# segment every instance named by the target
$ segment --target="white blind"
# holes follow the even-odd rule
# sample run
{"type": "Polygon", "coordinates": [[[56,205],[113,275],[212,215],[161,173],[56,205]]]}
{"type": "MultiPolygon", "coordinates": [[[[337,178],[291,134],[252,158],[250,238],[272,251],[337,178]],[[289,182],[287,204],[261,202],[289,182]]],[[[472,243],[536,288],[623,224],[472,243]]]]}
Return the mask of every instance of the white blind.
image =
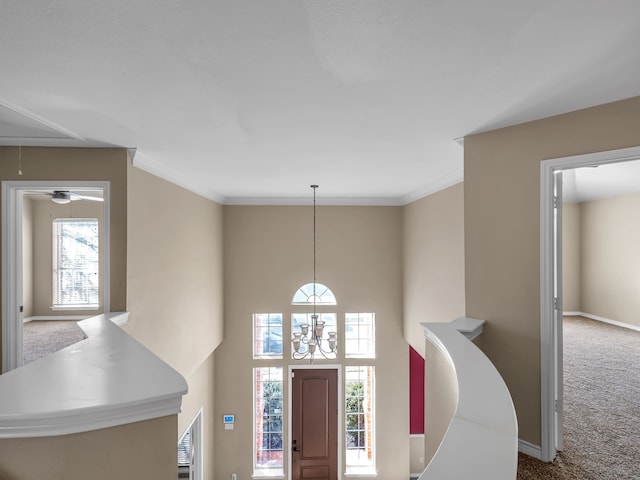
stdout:
{"type": "Polygon", "coordinates": [[[53,220],[53,306],[64,306],[97,307],[99,303],[99,251],[98,220],[93,218],[85,219],[71,218],[53,220]]]}

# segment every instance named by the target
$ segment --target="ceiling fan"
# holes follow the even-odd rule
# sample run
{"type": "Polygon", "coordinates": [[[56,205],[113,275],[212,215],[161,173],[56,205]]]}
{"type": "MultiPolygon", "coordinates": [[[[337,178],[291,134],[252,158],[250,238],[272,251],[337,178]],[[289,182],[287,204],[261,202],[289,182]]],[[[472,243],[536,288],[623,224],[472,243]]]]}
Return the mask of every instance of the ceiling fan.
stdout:
{"type": "Polygon", "coordinates": [[[72,201],[83,200],[97,201],[102,202],[105,200],[101,197],[85,195],[65,190],[55,190],[52,192],[32,192],[32,193],[48,195],[51,196],[51,200],[56,203],[61,204],[66,204],[72,201]]]}

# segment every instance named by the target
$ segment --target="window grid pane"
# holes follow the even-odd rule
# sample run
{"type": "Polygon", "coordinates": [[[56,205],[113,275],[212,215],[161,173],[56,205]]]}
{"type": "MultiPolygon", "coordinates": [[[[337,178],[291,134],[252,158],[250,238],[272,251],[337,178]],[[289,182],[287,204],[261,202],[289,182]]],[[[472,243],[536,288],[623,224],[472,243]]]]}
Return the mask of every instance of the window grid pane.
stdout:
{"type": "Polygon", "coordinates": [[[375,315],[372,313],[345,313],[345,357],[350,358],[375,358],[375,346],[374,337],[375,315]]]}
{"type": "Polygon", "coordinates": [[[99,306],[99,252],[98,219],[55,219],[53,223],[54,252],[53,265],[53,297],[52,301],[54,306],[99,306]]]}
{"type": "Polygon", "coordinates": [[[255,467],[262,469],[275,468],[279,469],[283,468],[283,400],[282,396],[283,388],[283,367],[261,367],[254,369],[255,407],[255,467]]]}
{"type": "Polygon", "coordinates": [[[273,358],[282,358],[283,348],[282,338],[283,334],[282,313],[263,313],[263,314],[253,314],[254,332],[254,358],[262,358],[266,357],[273,358]]]}
{"type": "Polygon", "coordinates": [[[374,366],[346,366],[345,371],[345,400],[346,448],[346,466],[373,466],[374,462],[374,410],[373,406],[374,390],[373,380],[374,374],[374,366]]]}

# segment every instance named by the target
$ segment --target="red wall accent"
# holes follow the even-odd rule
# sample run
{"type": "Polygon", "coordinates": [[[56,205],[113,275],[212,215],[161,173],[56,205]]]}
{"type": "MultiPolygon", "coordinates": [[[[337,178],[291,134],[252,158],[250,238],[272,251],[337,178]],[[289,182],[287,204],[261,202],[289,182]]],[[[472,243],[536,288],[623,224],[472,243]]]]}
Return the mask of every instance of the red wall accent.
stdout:
{"type": "Polygon", "coordinates": [[[410,346],[410,407],[410,434],[424,434],[424,384],[425,360],[419,353],[410,346]]]}

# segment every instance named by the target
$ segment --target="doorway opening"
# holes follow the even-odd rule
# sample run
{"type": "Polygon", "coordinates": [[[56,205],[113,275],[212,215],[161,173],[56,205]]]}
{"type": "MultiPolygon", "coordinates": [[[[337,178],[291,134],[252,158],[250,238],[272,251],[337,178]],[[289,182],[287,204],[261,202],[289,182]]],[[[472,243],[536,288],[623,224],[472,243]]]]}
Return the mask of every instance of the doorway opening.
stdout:
{"type": "MultiPolygon", "coordinates": [[[[34,320],[78,319],[110,311],[110,260],[109,181],[7,181],[2,183],[2,373],[18,367],[24,363],[24,348],[23,321],[34,320]],[[79,260],[87,257],[86,252],[78,251],[79,259],[74,260],[64,255],[58,257],[65,263],[56,270],[54,266],[54,221],[59,217],[90,217],[99,222],[100,253],[96,258],[100,265],[89,266],[79,260]],[[56,288],[56,275],[61,278],[56,288]],[[87,214],[83,208],[89,208],[91,213],[87,214]]],[[[67,240],[63,231],[59,243],[67,240]]],[[[70,254],[71,250],[64,248],[63,254],[70,254]]]]}
{"type": "Polygon", "coordinates": [[[544,461],[552,461],[562,449],[563,439],[562,429],[563,415],[563,364],[562,317],[563,313],[562,272],[562,241],[561,237],[562,217],[562,172],[583,167],[596,167],[602,165],[640,160],[640,146],[618,150],[545,160],[541,162],[540,179],[541,177],[540,250],[541,366],[541,425],[542,429],[540,458],[544,461]]]}
{"type": "Polygon", "coordinates": [[[339,401],[342,397],[341,388],[341,371],[339,366],[324,365],[289,366],[289,444],[290,457],[289,466],[289,479],[298,480],[305,478],[314,478],[330,480],[337,480],[341,478],[340,472],[342,444],[342,424],[343,408],[339,401]]]}
{"type": "Polygon", "coordinates": [[[178,444],[178,479],[203,480],[203,442],[202,421],[203,409],[200,409],[182,436],[178,444]]]}

